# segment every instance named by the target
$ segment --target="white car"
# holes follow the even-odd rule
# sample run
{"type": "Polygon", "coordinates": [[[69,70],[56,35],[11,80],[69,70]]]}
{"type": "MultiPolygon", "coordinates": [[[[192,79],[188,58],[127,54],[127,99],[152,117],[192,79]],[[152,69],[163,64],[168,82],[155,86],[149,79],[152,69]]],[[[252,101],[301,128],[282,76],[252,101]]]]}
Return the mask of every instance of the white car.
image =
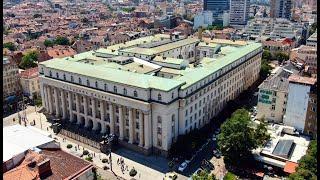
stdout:
{"type": "Polygon", "coordinates": [[[184,162],[179,166],[178,171],[183,172],[186,168],[188,164],[187,162],[184,162]]]}

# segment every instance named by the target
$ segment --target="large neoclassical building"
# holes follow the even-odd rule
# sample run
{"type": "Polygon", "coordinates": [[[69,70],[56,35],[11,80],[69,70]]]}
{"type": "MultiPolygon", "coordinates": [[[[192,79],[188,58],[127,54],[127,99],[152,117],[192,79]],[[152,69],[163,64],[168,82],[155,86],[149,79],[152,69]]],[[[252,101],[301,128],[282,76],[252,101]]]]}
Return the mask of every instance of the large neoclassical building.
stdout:
{"type": "Polygon", "coordinates": [[[225,106],[228,101],[235,98],[258,79],[261,61],[262,47],[260,43],[211,39],[200,39],[193,37],[182,37],[178,35],[170,35],[158,34],[111,46],[93,51],[86,52],[70,57],[55,59],[40,63],[39,67],[41,92],[43,104],[49,113],[62,119],[76,123],[102,133],[112,133],[118,136],[120,143],[128,147],[148,154],[152,152],[166,154],[179,135],[188,133],[194,129],[203,127],[225,106]]]}

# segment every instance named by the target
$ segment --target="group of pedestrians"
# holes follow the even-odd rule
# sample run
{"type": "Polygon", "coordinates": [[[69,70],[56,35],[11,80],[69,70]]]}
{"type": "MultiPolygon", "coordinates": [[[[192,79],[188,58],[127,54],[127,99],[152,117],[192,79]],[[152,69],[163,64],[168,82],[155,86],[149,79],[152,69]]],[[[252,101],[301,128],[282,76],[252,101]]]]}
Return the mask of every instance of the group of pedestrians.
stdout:
{"type": "Polygon", "coordinates": [[[124,160],[121,156],[119,159],[118,157],[117,163],[120,167],[121,165],[121,170],[123,175],[125,171],[129,171],[128,166],[129,165],[125,165],[124,160]]]}

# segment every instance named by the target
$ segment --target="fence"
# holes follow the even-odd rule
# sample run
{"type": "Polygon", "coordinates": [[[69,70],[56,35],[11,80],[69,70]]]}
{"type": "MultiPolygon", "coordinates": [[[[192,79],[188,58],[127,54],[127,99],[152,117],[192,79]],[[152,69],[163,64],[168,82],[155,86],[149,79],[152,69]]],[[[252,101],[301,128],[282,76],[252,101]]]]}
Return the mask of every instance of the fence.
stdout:
{"type": "Polygon", "coordinates": [[[80,142],[88,145],[95,148],[100,149],[100,143],[90,139],[82,136],[76,133],[69,131],[65,129],[61,129],[59,133],[65,136],[80,142]]]}

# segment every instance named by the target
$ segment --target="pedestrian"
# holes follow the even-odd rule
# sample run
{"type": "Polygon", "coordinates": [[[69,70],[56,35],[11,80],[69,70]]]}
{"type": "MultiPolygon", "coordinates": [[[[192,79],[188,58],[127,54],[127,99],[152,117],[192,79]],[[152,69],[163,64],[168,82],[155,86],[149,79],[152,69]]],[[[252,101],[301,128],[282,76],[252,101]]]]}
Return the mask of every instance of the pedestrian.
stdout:
{"type": "Polygon", "coordinates": [[[117,164],[119,165],[120,164],[119,161],[119,157],[117,160],[117,164]]]}

